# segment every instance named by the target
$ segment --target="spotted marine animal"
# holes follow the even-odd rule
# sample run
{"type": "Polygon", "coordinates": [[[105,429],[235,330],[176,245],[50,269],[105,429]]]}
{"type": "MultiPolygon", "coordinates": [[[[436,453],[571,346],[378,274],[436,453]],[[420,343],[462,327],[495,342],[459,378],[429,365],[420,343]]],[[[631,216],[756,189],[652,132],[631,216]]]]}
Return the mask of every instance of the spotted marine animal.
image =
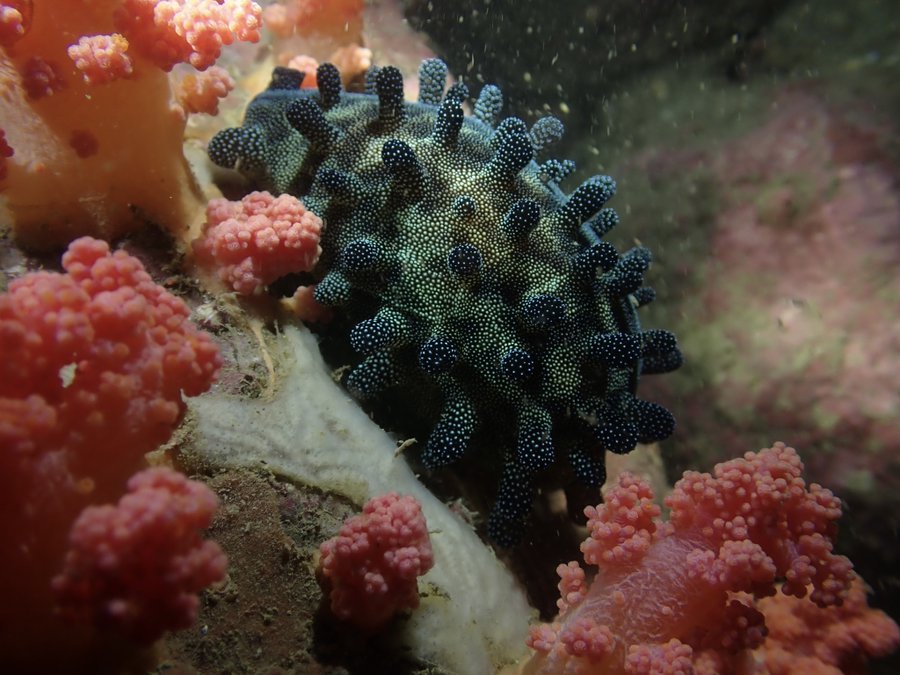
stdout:
{"type": "Polygon", "coordinates": [[[355,396],[367,400],[398,388],[414,404],[437,394],[441,404],[420,459],[429,470],[452,464],[469,451],[500,453],[500,484],[488,524],[489,535],[501,545],[512,545],[521,537],[534,497],[537,478],[563,459],[584,483],[595,487],[605,482],[604,452],[627,453],[637,444],[665,439],[674,431],[674,418],[663,406],[634,397],[640,375],[676,370],[682,360],[674,335],[664,330],[642,330],[636,310],[654,299],[654,291],[642,283],[652,255],[641,246],[621,254],[603,237],[620,222],[617,213],[606,205],[617,189],[613,178],[595,175],[567,194],[558,186],[574,168],[573,162],[534,159],[564,132],[560,120],[545,116],[530,127],[514,116],[499,120],[503,94],[493,85],[483,86],[468,116],[462,109],[470,94],[462,82],[445,89],[447,66],[432,58],[420,64],[418,102],[405,102],[401,71],[389,66],[368,72],[365,93],[343,92],[338,69],[325,63],[316,72],[317,89],[300,89],[304,73],[276,67],[269,88],[250,102],[242,126],[221,131],[209,143],[209,157],[221,167],[238,169],[257,187],[296,196],[325,221],[321,258],[315,270],[315,300],[353,319],[345,337],[357,358],[344,383],[355,396]]]}

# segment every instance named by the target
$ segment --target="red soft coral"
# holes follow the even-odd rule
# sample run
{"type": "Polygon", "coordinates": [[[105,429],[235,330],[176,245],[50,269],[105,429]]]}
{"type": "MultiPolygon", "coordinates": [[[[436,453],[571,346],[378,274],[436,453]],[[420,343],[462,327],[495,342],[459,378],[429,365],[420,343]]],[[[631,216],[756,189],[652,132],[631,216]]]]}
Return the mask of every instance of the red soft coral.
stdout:
{"type": "Polygon", "coordinates": [[[592,534],[582,547],[586,562],[600,566],[597,578],[586,592],[576,563],[560,566],[561,614],[556,624],[534,628],[528,643],[539,652],[524,671],[539,673],[638,673],[689,672],[691,652],[702,649],[707,660],[725,664],[736,653],[759,646],[765,635],[764,621],[753,600],[775,593],[777,578],[786,578],[781,590],[797,597],[806,596],[806,583],[812,586],[811,600],[820,607],[839,605],[853,578],[850,561],[831,552],[841,502],[829,492],[815,484],[807,486],[801,476],[803,466],[794,450],[780,444],[716,466],[713,474],[686,472],[665,502],[672,512],[667,523],[657,521],[658,511],[648,484],[625,473],[599,507],[586,509],[592,534]],[[606,635],[604,641],[584,637],[606,635]]]}
{"type": "Polygon", "coordinates": [[[343,525],[338,535],[321,545],[320,571],[330,588],[331,609],[336,616],[367,630],[377,630],[399,611],[416,608],[419,603],[417,577],[423,575],[433,566],[434,560],[426,523],[419,504],[413,497],[389,493],[367,501],[361,515],[350,518],[343,525]]]}
{"type": "Polygon", "coordinates": [[[236,292],[246,295],[260,292],[264,286],[287,274],[311,270],[320,255],[319,237],[323,221],[306,208],[301,201],[290,195],[273,196],[267,192],[252,192],[239,202],[231,202],[225,199],[215,199],[209,202],[202,237],[194,242],[194,251],[201,265],[217,268],[219,277],[236,292]]]}
{"type": "Polygon", "coordinates": [[[151,468],[137,474],[128,481],[128,492],[116,505],[92,506],[85,509],[74,523],[70,535],[70,546],[62,573],[53,580],[53,588],[64,616],[71,620],[88,621],[102,628],[113,628],[138,642],[148,644],[160,637],[164,631],[188,628],[195,619],[199,605],[198,592],[224,577],[227,562],[224,554],[215,542],[202,540],[199,533],[209,526],[218,502],[214,493],[204,485],[167,468],[151,468]]]}

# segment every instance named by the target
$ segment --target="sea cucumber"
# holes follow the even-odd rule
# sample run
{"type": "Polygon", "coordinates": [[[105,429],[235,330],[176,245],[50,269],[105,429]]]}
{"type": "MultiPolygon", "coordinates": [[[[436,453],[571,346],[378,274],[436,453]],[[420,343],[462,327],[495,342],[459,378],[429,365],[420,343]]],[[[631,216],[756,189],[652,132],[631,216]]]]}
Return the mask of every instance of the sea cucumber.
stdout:
{"type": "Polygon", "coordinates": [[[489,535],[502,546],[518,541],[535,493],[535,478],[563,454],[580,480],[597,486],[605,482],[604,451],[627,453],[638,443],[661,440],[673,433],[674,417],[662,406],[634,397],[639,375],[672,371],[683,361],[674,336],[665,330],[642,330],[635,311],[656,296],[642,281],[652,256],[641,246],[620,254],[603,237],[620,222],[617,213],[604,205],[615,194],[616,182],[606,175],[589,178],[567,196],[558,185],[574,168],[572,161],[535,161],[535,155],[563,134],[563,124],[553,116],[540,119],[529,129],[523,120],[510,116],[498,122],[503,97],[497,86],[483,86],[469,117],[461,106],[469,97],[467,86],[458,82],[444,91],[448,67],[432,58],[419,67],[419,102],[404,102],[401,71],[391,66],[369,70],[366,94],[342,91],[339,71],[327,63],[317,69],[317,89],[300,89],[304,73],[276,67],[269,88],[250,102],[242,127],[224,129],[209,142],[209,155],[218,166],[239,169],[257,188],[297,196],[324,221],[322,256],[313,272],[316,301],[339,310],[352,323],[348,345],[360,356],[343,383],[364,400],[402,383],[402,397],[419,407],[439,394],[443,404],[421,459],[430,470],[453,463],[470,448],[503,455],[502,478],[489,523],[489,535]]]}

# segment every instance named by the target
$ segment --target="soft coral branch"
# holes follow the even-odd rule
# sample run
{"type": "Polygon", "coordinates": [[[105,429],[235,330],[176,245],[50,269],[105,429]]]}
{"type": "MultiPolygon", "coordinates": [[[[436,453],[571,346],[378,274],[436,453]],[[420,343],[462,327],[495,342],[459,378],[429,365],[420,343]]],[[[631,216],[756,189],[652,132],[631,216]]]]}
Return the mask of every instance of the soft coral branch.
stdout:
{"type": "Polygon", "coordinates": [[[83,511],[72,527],[63,572],[53,580],[53,588],[63,615],[71,620],[88,622],[117,631],[140,643],[148,644],[159,638],[164,631],[188,628],[195,621],[199,605],[197,593],[225,576],[226,558],[217,543],[201,539],[200,532],[209,526],[218,504],[215,494],[206,486],[167,468],[157,467],[142,471],[129,480],[127,494],[115,505],[90,506],[83,511]]]}
{"type": "Polygon", "coordinates": [[[803,466],[795,450],[780,444],[716,466],[713,473],[686,472],[665,502],[672,512],[667,522],[659,521],[649,484],[626,473],[598,507],[586,509],[591,535],[582,547],[586,563],[599,565],[598,575],[586,593],[581,587],[582,574],[576,562],[561,567],[562,611],[556,623],[533,628],[529,643],[537,652],[525,672],[546,673],[647,673],[678,672],[694,653],[717,654],[722,664],[744,650],[760,646],[765,635],[764,621],[754,599],[774,594],[780,578],[782,591],[800,599],[808,593],[818,607],[840,606],[854,577],[850,561],[831,552],[841,502],[829,491],[814,483],[808,487],[801,476],[803,466]]]}
{"type": "Polygon", "coordinates": [[[198,395],[210,387],[221,365],[218,348],[209,336],[192,326],[187,305],[154,282],[139,260],[123,251],[111,252],[106,242],[84,237],[73,242],[61,260],[66,273],[34,272],[14,280],[0,297],[0,483],[0,597],[0,645],[7,668],[15,672],[49,672],[87,667],[90,644],[103,648],[88,624],[66,628],[54,613],[50,580],[62,567],[70,525],[82,508],[90,507],[72,533],[73,550],[63,596],[71,610],[78,599],[101,602],[117,592],[131,603],[122,623],[126,633],[145,640],[157,630],[184,626],[191,594],[220,574],[223,561],[210,546],[199,544],[200,561],[192,548],[216,501],[205,488],[175,475],[148,488],[148,478],[136,479],[131,488],[139,493],[123,500],[129,517],[118,516],[118,526],[109,529],[111,507],[88,506],[117,499],[130,476],[144,465],[144,455],[169,438],[186,410],[183,395],[198,395]],[[72,591],[82,573],[115,583],[102,590],[94,584],[84,594],[72,591]],[[204,576],[171,574],[182,563],[204,576]],[[154,588],[155,605],[139,598],[141,589],[154,588]],[[168,611],[173,601],[182,611],[168,611]],[[123,554],[138,550],[137,559],[123,554]],[[41,648],[54,643],[52,652],[41,648]]]}
{"type": "Polygon", "coordinates": [[[222,46],[232,44],[235,40],[256,42],[260,40],[261,7],[250,0],[146,0],[124,0],[115,13],[116,26],[127,37],[138,51],[162,69],[169,71],[178,63],[188,63],[199,70],[204,70],[214,64],[221,52],[222,46]]]}
{"type": "Polygon", "coordinates": [[[415,609],[419,604],[417,577],[426,573],[434,564],[433,552],[421,506],[414,497],[389,493],[374,498],[365,504],[362,514],[346,520],[338,535],[322,543],[319,570],[325,585],[329,587],[331,611],[339,618],[366,630],[375,630],[381,627],[394,615],[404,610],[415,609]]]}

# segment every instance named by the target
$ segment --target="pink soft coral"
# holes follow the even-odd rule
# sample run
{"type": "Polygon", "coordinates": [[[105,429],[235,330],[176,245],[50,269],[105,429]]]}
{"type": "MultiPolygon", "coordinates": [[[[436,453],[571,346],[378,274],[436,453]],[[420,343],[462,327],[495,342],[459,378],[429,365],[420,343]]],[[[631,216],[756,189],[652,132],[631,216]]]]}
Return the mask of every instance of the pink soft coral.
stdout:
{"type": "Polygon", "coordinates": [[[321,544],[320,571],[330,588],[331,609],[336,616],[367,630],[376,630],[400,611],[417,608],[419,601],[417,577],[423,575],[433,566],[434,560],[426,523],[419,504],[413,497],[389,493],[372,499],[364,506],[363,513],[346,521],[337,536],[321,544]]]}
{"type": "Polygon", "coordinates": [[[5,130],[0,129],[0,181],[2,181],[6,178],[7,172],[7,167],[6,160],[14,155],[14,150],[8,143],[5,136],[5,130]]]}
{"type": "Polygon", "coordinates": [[[776,578],[783,578],[782,591],[800,598],[811,588],[810,599],[819,607],[839,605],[854,577],[849,560],[831,553],[836,521],[841,513],[839,499],[815,483],[807,487],[801,476],[803,466],[794,450],[780,444],[716,466],[713,475],[687,471],[665,502],[672,512],[668,523],[660,522],[649,484],[625,473],[606,496],[603,505],[586,509],[592,536],[582,545],[586,563],[599,565],[598,575],[588,591],[583,590],[583,575],[575,562],[560,567],[561,613],[555,624],[533,628],[529,643],[538,652],[524,671],[539,673],[663,673],[690,672],[690,656],[696,649],[720,656],[720,664],[742,650],[759,646],[765,635],[765,626],[753,599],[775,594],[776,578]]]}
{"type": "Polygon", "coordinates": [[[32,57],[25,62],[21,72],[21,81],[22,87],[29,100],[36,101],[52,96],[62,91],[67,87],[62,70],[58,64],[39,57],[32,57]]]}
{"type": "Polygon", "coordinates": [[[133,63],[127,52],[129,45],[128,41],[120,34],[105,35],[83,36],[77,42],[68,48],[67,53],[88,84],[100,84],[109,82],[117,79],[130,77],[133,72],[133,63]]]}
{"type": "Polygon", "coordinates": [[[214,64],[220,53],[223,45],[228,45],[236,40],[254,42],[260,40],[261,7],[250,0],[124,0],[115,15],[116,25],[139,52],[164,70],[170,70],[178,63],[189,63],[200,71],[214,64]]]}
{"type": "Polygon", "coordinates": [[[166,631],[188,628],[195,619],[199,605],[198,592],[224,577],[227,559],[216,543],[202,540],[199,533],[209,526],[218,502],[214,493],[207,487],[167,468],[151,468],[137,474],[128,481],[128,492],[116,505],[92,506],[85,509],[74,523],[70,535],[70,546],[62,573],[53,580],[53,587],[63,614],[70,620],[88,621],[100,627],[115,629],[137,642],[149,644],[166,631]]]}
{"type": "Polygon", "coordinates": [[[852,584],[849,593],[841,605],[820,609],[814,605],[790,596],[778,595],[760,600],[759,607],[765,616],[769,633],[765,642],[754,654],[754,664],[759,666],[752,671],[772,675],[811,675],[817,673],[865,673],[867,658],[888,656],[900,645],[900,628],[882,611],[867,607],[865,583],[857,577],[852,584]]]}
{"type": "Polygon", "coordinates": [[[310,271],[321,253],[319,242],[322,220],[306,208],[300,200],[289,195],[274,197],[269,192],[253,192],[237,202],[216,198],[209,203],[202,237],[194,242],[194,251],[201,265],[218,269],[218,276],[237,293],[247,295],[259,292],[264,286],[289,273],[310,271]]]}
{"type": "Polygon", "coordinates": [[[278,38],[289,38],[295,31],[303,35],[316,34],[327,35],[337,39],[343,38],[352,41],[358,40],[361,31],[364,0],[285,0],[280,4],[274,3],[266,7],[263,17],[266,27],[278,38]]]}
{"type": "MultiPolygon", "coordinates": [[[[33,16],[23,13],[23,34],[12,49],[0,50],[4,94],[0,99],[0,118],[17,155],[7,162],[6,202],[17,243],[31,250],[50,252],[87,233],[112,240],[151,221],[174,232],[201,214],[205,201],[183,155],[184,118],[171,112],[168,75],[142,55],[130,36],[116,26],[113,15],[123,0],[60,0],[36,2],[33,16]],[[82,144],[69,142],[75,132],[91,132],[94,150],[86,153],[82,144]]],[[[11,4],[30,8],[31,0],[11,4]]]]}
{"type": "Polygon", "coordinates": [[[62,261],[67,273],[35,272],[10,282],[8,293],[0,295],[0,413],[0,440],[5,451],[0,459],[0,498],[4,507],[0,523],[29,508],[29,485],[47,496],[85,476],[130,475],[140,458],[168,438],[184,409],[182,394],[197,395],[209,387],[221,364],[218,349],[209,336],[192,327],[185,303],[154,283],[139,261],[121,250],[112,254],[105,242],[85,237],[72,242],[62,261]]]}
{"type": "Polygon", "coordinates": [[[0,46],[9,47],[24,36],[27,32],[31,11],[31,0],[7,0],[0,4],[0,46]]]}
{"type": "Polygon", "coordinates": [[[177,101],[186,114],[201,113],[212,115],[218,114],[219,100],[225,97],[234,88],[235,83],[226,70],[217,66],[213,66],[207,71],[200,73],[190,73],[181,78],[178,82],[174,92],[177,101]]]}
{"type": "Polygon", "coordinates": [[[186,304],[155,283],[138,259],[122,251],[112,253],[105,242],[85,237],[72,242],[62,260],[66,273],[33,272],[10,282],[8,292],[0,294],[0,465],[0,592],[5,608],[0,614],[0,639],[6,666],[13,672],[55,672],[85,668],[91,657],[78,667],[76,655],[94,645],[101,650],[103,644],[84,627],[65,628],[52,611],[50,580],[62,565],[68,531],[78,512],[88,505],[113,501],[121,495],[127,478],[144,465],[144,455],[171,436],[186,407],[182,395],[197,395],[209,388],[219,369],[220,357],[214,341],[191,324],[186,304]],[[47,643],[56,645],[53,651],[42,649],[47,643]]]}

